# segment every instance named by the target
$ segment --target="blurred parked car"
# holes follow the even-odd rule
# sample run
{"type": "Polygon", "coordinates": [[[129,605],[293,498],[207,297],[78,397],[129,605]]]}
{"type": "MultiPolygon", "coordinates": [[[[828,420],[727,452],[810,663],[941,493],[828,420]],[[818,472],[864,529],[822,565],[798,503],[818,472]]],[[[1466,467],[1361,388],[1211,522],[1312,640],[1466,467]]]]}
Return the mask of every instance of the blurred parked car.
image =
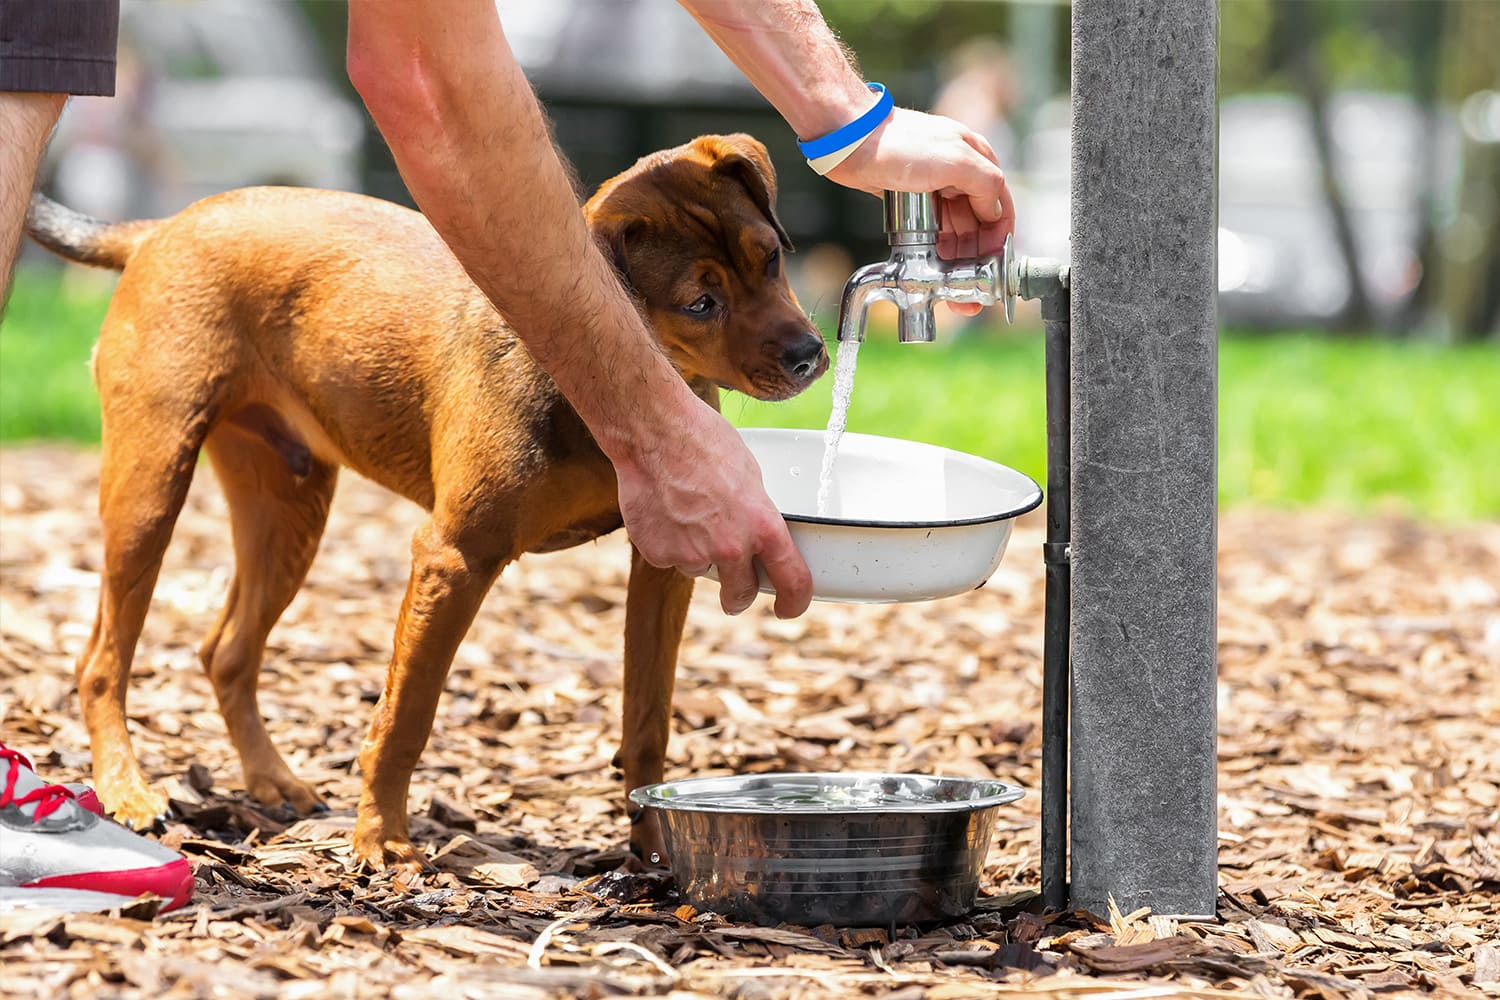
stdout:
{"type": "Polygon", "coordinates": [[[214,0],[204,3],[127,0],[122,3],[117,92],[115,98],[78,98],[68,103],[43,170],[50,190],[68,204],[106,219],[169,214],[204,196],[244,185],[279,184],[358,190],[365,119],[363,111],[339,91],[320,56],[310,27],[294,3],[259,0],[214,0]]]}
{"type": "MultiPolygon", "coordinates": [[[[1219,137],[1219,282],[1221,319],[1230,326],[1319,326],[1339,317],[1352,294],[1320,173],[1309,110],[1298,96],[1266,94],[1230,97],[1221,102],[1219,137]]],[[[1440,214],[1455,210],[1459,180],[1460,135],[1449,116],[1429,124],[1419,104],[1401,95],[1349,92],[1334,95],[1328,109],[1336,173],[1342,187],[1359,254],[1361,270],[1376,318],[1388,318],[1400,308],[1421,279],[1420,247],[1425,163],[1435,167],[1436,206],[1440,214]]],[[[1047,105],[1026,145],[1017,195],[1021,250],[1039,255],[1067,256],[1069,225],[1069,115],[1066,100],[1047,105]]]]}

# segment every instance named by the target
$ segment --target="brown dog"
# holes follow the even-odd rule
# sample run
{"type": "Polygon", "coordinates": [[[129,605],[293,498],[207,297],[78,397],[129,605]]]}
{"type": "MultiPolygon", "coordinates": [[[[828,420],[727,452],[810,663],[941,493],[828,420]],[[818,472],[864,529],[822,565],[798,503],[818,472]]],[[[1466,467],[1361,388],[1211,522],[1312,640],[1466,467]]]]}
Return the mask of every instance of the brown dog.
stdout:
{"type": "MultiPolygon", "coordinates": [[[[226,606],[200,651],[252,796],[262,803],[311,810],[319,800],[275,750],[257,709],[257,677],[268,633],[301,585],[317,548],[341,465],[422,505],[432,515],[413,537],[411,578],[398,618],[387,681],[359,759],[364,780],[355,833],[355,853],[369,864],[419,867],[424,860],[409,839],[406,803],[410,777],[428,738],[451,658],[498,573],[523,553],[556,551],[621,527],[615,472],[576,414],[420,214],[364,196],[264,187],[210,197],[165,220],[106,226],[36,198],[27,227],[39,242],[73,261],[123,269],[92,362],[102,405],[101,508],[105,552],[98,617],[76,673],[100,798],[113,815],[137,827],[153,823],[168,803],[144,778],[129,741],[125,711],[127,676],[162,558],[202,450],[208,454],[228,501],[237,563],[226,606]]],[[[644,159],[600,188],[584,209],[592,233],[614,258],[665,351],[700,397],[716,405],[720,386],[776,401],[797,394],[827,369],[827,351],[786,283],[780,260],[790,243],[774,213],[775,179],[764,147],[750,136],[707,137],[644,159]],[[711,290],[724,307],[702,315],[700,298],[711,290]]],[[[662,779],[677,652],[693,580],[649,565],[634,552],[628,590],[621,766],[627,789],[662,779]]],[[[661,850],[654,824],[636,824],[631,843],[638,852],[661,850]]]]}

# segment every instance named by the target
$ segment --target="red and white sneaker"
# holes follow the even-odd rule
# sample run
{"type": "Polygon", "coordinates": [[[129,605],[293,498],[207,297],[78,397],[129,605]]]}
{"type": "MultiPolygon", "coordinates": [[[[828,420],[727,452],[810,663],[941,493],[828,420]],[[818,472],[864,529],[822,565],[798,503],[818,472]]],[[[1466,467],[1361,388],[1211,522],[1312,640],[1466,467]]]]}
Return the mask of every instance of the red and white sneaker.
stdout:
{"type": "Polygon", "coordinates": [[[85,810],[103,818],[107,818],[101,802],[98,798],[96,793],[90,786],[80,783],[69,783],[63,786],[73,793],[74,801],[85,810]]]}
{"type": "Polygon", "coordinates": [[[28,759],[0,743],[0,910],[41,908],[76,911],[101,910],[124,904],[145,892],[164,898],[163,911],[179,908],[191,898],[195,882],[188,861],[175,851],[103,818],[91,789],[82,788],[85,797],[64,786],[43,782],[34,772],[28,759]],[[92,809],[83,803],[92,798],[92,809]]]}

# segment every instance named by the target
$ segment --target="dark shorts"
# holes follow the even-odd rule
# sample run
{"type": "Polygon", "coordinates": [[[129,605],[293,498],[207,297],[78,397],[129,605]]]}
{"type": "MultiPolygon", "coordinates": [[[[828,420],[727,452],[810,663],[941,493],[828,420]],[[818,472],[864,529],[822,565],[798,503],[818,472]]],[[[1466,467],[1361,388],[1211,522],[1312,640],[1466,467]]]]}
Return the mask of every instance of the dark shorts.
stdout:
{"type": "Polygon", "coordinates": [[[0,91],[47,92],[80,95],[114,95],[115,70],[119,15],[118,0],[0,0],[0,91]]]}

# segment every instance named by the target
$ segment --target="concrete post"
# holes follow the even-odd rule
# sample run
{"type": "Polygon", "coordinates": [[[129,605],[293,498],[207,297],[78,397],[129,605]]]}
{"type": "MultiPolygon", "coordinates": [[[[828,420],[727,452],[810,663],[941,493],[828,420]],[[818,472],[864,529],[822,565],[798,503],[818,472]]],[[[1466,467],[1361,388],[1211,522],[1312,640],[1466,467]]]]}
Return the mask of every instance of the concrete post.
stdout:
{"type": "Polygon", "coordinates": [[[1216,898],[1215,664],[1216,564],[1216,0],[1074,0],[1071,267],[1072,583],[1071,903],[1103,914],[1111,895],[1123,913],[1147,904],[1158,914],[1212,915],[1216,898]]]}

